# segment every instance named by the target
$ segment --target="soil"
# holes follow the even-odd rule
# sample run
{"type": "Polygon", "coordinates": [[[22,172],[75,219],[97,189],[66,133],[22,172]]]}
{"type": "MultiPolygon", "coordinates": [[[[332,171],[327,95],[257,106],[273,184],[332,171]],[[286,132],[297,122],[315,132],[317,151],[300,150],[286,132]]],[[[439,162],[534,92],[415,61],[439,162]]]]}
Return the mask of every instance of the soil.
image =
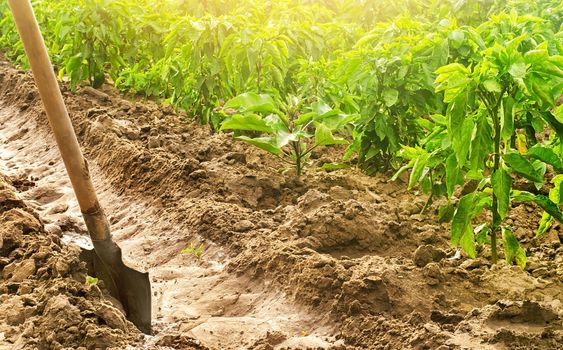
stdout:
{"type": "Polygon", "coordinates": [[[128,344],[140,339],[140,335],[133,324],[126,320],[123,314],[102,291],[96,284],[85,283],[86,275],[85,264],[78,259],[78,251],[76,246],[62,243],[59,235],[46,232],[40,218],[23,201],[17,198],[15,190],[8,180],[0,176],[0,255],[1,278],[0,283],[0,349],[43,349],[96,348],[102,346],[115,349],[123,348],[128,344]]]}
{"type": "Polygon", "coordinates": [[[95,338],[114,348],[161,349],[563,349],[563,229],[558,223],[541,239],[533,238],[542,211],[534,205],[515,205],[508,220],[526,248],[529,264],[524,271],[503,262],[490,266],[488,248],[481,249],[479,259],[469,259],[449,245],[449,226],[437,223],[436,205],[423,210],[427,198],[419,194],[406,192],[403,182],[390,183],[384,175],[367,176],[352,168],[330,172],[317,170],[322,162],[336,161],[334,149],[321,150],[300,179],[285,169],[271,156],[233,140],[229,134],[215,134],[170,108],[133,97],[126,99],[106,85],[102,89],[80,88],[73,93],[63,84],[62,91],[78,136],[89,163],[101,202],[109,216],[114,237],[122,248],[127,265],[150,273],[153,292],[154,335],[144,337],[119,315],[102,286],[86,284],[76,245],[88,245],[87,235],[31,76],[4,63],[0,65],[0,166],[7,179],[4,186],[14,195],[2,203],[0,251],[0,296],[4,312],[0,312],[0,347],[43,348],[96,348],[95,338]],[[18,247],[6,254],[3,247],[10,246],[9,227],[18,227],[18,247]],[[191,244],[204,246],[202,255],[180,252],[191,244]],[[66,262],[59,272],[57,261],[66,262]]]}

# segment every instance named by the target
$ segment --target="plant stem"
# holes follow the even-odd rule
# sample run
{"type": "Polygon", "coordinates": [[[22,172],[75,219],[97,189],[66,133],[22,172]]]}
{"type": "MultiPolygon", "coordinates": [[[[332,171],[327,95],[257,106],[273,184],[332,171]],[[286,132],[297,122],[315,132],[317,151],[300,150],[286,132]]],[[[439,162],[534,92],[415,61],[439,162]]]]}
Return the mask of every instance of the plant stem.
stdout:
{"type": "Polygon", "coordinates": [[[303,154],[302,154],[300,145],[298,141],[292,141],[292,146],[294,150],[295,156],[295,163],[297,175],[299,177],[302,173],[302,160],[303,154]]]}
{"type": "Polygon", "coordinates": [[[260,88],[261,82],[261,68],[262,68],[260,63],[256,63],[257,76],[256,81],[258,93],[261,93],[261,86],[260,88]]]}
{"type": "MultiPolygon", "coordinates": [[[[493,121],[494,129],[494,157],[493,174],[500,168],[500,154],[501,132],[500,120],[498,112],[503,96],[506,90],[503,90],[497,100],[494,106],[490,106],[485,103],[493,121]]],[[[500,225],[501,219],[498,210],[498,201],[496,193],[493,190],[492,199],[492,213],[493,217],[491,229],[491,239],[492,259],[492,263],[494,264],[498,261],[497,240],[497,231],[500,225]]]]}
{"type": "MultiPolygon", "coordinates": [[[[295,163],[288,160],[284,158],[282,157],[284,156],[277,155],[277,156],[280,160],[281,161],[287,164],[294,166],[296,165],[295,163]]],[[[284,152],[283,151],[283,155],[287,157],[289,157],[291,156],[284,152]]]]}
{"type": "MultiPolygon", "coordinates": [[[[491,235],[492,257],[492,263],[495,264],[498,258],[497,247],[497,233],[498,225],[500,222],[500,216],[498,212],[498,203],[497,196],[493,190],[492,205],[493,223],[491,229],[491,235]]],[[[496,118],[497,117],[493,117],[495,131],[494,142],[494,146],[495,150],[494,157],[493,174],[498,170],[500,161],[500,124],[496,118]]]]}
{"type": "MultiPolygon", "coordinates": [[[[431,205],[433,198],[434,193],[432,189],[426,202],[421,210],[419,214],[423,214],[427,208],[431,205]]],[[[429,175],[430,179],[430,183],[432,183],[433,185],[432,173],[430,170],[429,175]]]]}
{"type": "Polygon", "coordinates": [[[302,153],[302,157],[306,156],[308,154],[313,151],[313,150],[319,146],[320,145],[316,144],[310,147],[304,152],[302,153]]]}

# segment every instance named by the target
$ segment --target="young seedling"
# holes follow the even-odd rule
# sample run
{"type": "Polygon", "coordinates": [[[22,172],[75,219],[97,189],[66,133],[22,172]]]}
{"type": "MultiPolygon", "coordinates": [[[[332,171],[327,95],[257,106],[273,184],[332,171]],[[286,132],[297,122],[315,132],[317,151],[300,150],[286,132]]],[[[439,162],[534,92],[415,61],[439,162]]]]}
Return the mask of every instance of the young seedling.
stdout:
{"type": "Polygon", "coordinates": [[[89,285],[97,285],[97,284],[99,280],[98,278],[90,276],[86,276],[86,283],[89,285]]]}
{"type": "Polygon", "coordinates": [[[190,242],[189,246],[181,251],[181,253],[186,254],[190,254],[194,256],[197,260],[200,260],[204,250],[204,246],[202,242],[196,247],[193,242],[190,242]]]}
{"type": "Polygon", "coordinates": [[[321,100],[302,109],[302,101],[294,96],[289,97],[284,103],[276,102],[271,96],[266,94],[245,93],[226,102],[222,110],[235,110],[234,114],[227,116],[221,125],[220,130],[234,130],[236,139],[249,143],[274,155],[284,162],[294,167],[298,176],[302,174],[307,159],[312,151],[318,147],[339,144],[347,144],[347,140],[335,136],[334,134],[356,119],[357,115],[344,114],[340,110],[332,108],[321,100]]]}

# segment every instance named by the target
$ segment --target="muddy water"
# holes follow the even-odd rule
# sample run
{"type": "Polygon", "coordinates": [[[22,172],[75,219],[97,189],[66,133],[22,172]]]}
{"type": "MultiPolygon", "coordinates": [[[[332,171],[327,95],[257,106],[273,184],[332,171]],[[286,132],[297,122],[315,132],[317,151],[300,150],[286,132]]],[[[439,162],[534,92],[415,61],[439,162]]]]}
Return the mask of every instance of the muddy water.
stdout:
{"type": "MultiPolygon", "coordinates": [[[[196,343],[212,349],[241,349],[252,348],[253,344],[278,335],[280,345],[287,344],[298,347],[313,346],[323,348],[334,342],[330,337],[330,329],[318,327],[318,316],[312,316],[303,308],[299,308],[287,302],[284,293],[261,281],[231,274],[224,270],[228,259],[222,248],[197,237],[193,237],[193,242],[204,244],[204,253],[199,259],[193,255],[181,253],[178,245],[179,237],[186,236],[183,225],[170,219],[158,204],[125,195],[119,195],[107,181],[95,162],[90,162],[91,173],[101,202],[109,217],[114,237],[124,251],[124,260],[129,266],[149,272],[152,281],[154,326],[156,337],[146,337],[144,346],[154,349],[157,343],[175,342],[175,338],[190,337],[196,343]]],[[[28,184],[19,196],[41,216],[47,231],[55,233],[61,232],[67,241],[84,246],[89,245],[80,212],[52,137],[46,128],[15,108],[3,107],[0,111],[0,166],[4,174],[28,184]]]]}

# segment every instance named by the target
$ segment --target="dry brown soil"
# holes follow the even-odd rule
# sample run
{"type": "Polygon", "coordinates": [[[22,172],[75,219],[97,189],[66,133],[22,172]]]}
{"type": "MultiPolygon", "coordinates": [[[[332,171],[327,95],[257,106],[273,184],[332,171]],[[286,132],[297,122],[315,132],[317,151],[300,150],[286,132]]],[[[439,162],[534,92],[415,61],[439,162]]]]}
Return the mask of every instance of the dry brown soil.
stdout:
{"type": "Polygon", "coordinates": [[[117,241],[123,249],[127,264],[150,273],[153,291],[154,336],[142,336],[122,316],[102,286],[88,284],[75,244],[87,245],[86,232],[30,75],[0,62],[0,172],[6,176],[0,187],[0,349],[46,349],[111,347],[123,349],[563,349],[563,226],[556,224],[544,238],[532,239],[541,212],[536,206],[514,206],[508,219],[525,245],[530,261],[525,271],[501,262],[491,267],[488,248],[481,251],[482,259],[468,259],[449,246],[448,226],[438,224],[434,206],[421,213],[426,197],[407,192],[403,183],[389,183],[384,175],[369,177],[353,169],[325,172],[316,169],[336,152],[325,150],[316,155],[301,179],[282,171],[274,158],[191,121],[167,107],[120,96],[107,86],[99,91],[84,87],[72,93],[63,85],[63,93],[117,241]],[[202,256],[179,252],[190,244],[205,246],[202,256]]]}

